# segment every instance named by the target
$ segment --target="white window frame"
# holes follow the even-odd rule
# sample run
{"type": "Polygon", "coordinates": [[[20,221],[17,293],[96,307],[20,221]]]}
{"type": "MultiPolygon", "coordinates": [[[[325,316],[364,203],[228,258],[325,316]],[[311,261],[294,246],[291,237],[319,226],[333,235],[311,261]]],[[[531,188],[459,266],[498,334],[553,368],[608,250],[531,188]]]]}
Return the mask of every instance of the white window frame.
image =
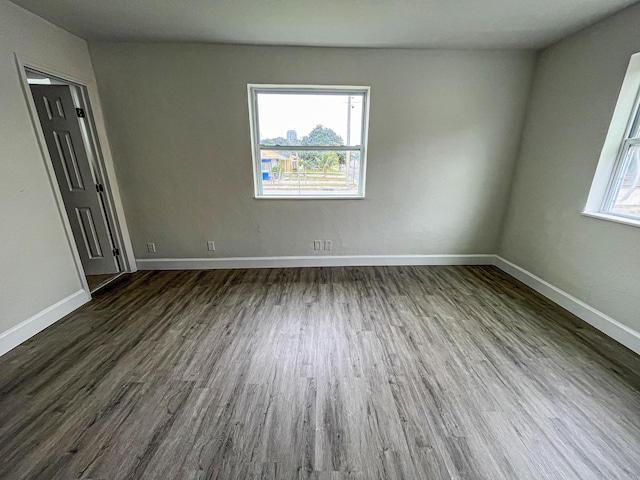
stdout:
{"type": "Polygon", "coordinates": [[[254,186],[254,198],[259,199],[363,199],[365,194],[369,116],[370,86],[301,85],[263,84],[247,84],[248,93],[254,186]],[[279,150],[302,151],[310,150],[317,151],[348,151],[359,152],[360,158],[360,163],[357,194],[347,195],[343,194],[303,195],[264,195],[262,187],[262,168],[260,158],[260,148],[275,149],[273,145],[260,145],[259,118],[257,95],[263,92],[291,94],[301,93],[324,94],[347,94],[351,93],[363,97],[362,126],[361,144],[356,146],[288,146],[278,147],[279,150]]]}
{"type": "Polygon", "coordinates": [[[615,201],[614,197],[619,183],[622,179],[624,165],[629,147],[640,144],[640,137],[631,137],[637,118],[640,123],[640,53],[636,53],[631,57],[600,157],[583,214],[591,217],[640,227],[640,217],[630,216],[612,211],[615,201]]]}

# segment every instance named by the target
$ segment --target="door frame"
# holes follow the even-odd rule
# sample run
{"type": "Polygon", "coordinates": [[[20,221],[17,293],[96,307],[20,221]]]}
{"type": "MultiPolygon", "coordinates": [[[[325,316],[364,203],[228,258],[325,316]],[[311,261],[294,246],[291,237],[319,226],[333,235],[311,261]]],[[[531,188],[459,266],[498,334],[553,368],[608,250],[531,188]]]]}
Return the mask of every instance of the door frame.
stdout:
{"type": "Polygon", "coordinates": [[[107,217],[111,227],[114,245],[120,252],[121,272],[135,272],[137,267],[120,197],[107,139],[105,137],[106,132],[101,112],[93,109],[92,98],[99,107],[95,80],[80,78],[58,70],[52,66],[28,59],[14,52],[18,72],[23,92],[38,142],[49,181],[81,284],[86,292],[90,293],[78,249],[65,208],[57,179],[27,78],[27,70],[53,77],[77,87],[82,97],[85,108],[91,147],[95,153],[97,170],[93,172],[104,187],[104,203],[107,217]]]}

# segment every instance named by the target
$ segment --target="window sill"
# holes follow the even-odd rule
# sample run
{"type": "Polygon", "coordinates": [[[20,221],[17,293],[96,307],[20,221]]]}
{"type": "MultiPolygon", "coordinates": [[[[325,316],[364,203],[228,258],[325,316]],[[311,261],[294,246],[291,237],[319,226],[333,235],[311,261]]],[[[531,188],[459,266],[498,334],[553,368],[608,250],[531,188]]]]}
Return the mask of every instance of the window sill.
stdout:
{"type": "Polygon", "coordinates": [[[640,219],[635,219],[627,217],[615,215],[599,212],[582,212],[582,215],[594,218],[632,226],[640,227],[640,219]]]}
{"type": "Polygon", "coordinates": [[[354,196],[356,195],[348,196],[303,196],[305,195],[297,196],[259,196],[255,195],[253,199],[262,200],[362,200],[366,198],[363,196],[354,196]]]}

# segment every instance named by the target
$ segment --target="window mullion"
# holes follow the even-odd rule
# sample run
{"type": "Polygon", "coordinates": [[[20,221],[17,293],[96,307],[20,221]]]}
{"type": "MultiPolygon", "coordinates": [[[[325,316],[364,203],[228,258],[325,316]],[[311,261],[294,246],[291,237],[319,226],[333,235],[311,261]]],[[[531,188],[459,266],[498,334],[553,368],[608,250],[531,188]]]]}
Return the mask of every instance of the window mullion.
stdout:
{"type": "Polygon", "coordinates": [[[362,146],[347,146],[343,145],[331,146],[305,145],[271,145],[259,144],[258,147],[261,150],[295,151],[362,151],[362,146]]]}

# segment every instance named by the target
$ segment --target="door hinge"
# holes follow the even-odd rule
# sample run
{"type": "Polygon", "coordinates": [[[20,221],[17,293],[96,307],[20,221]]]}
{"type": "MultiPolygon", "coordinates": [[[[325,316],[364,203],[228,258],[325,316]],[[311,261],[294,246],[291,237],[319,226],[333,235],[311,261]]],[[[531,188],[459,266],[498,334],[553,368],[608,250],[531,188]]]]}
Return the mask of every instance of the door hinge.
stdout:
{"type": "Polygon", "coordinates": [[[97,192],[104,192],[104,189],[103,184],[99,183],[101,184],[96,184],[96,188],[97,192]]]}
{"type": "Polygon", "coordinates": [[[85,118],[85,112],[83,108],[76,108],[77,116],[80,118],[85,118]]]}
{"type": "Polygon", "coordinates": [[[115,256],[119,256],[120,254],[119,250],[118,248],[114,248],[112,251],[113,255],[115,256]]]}

